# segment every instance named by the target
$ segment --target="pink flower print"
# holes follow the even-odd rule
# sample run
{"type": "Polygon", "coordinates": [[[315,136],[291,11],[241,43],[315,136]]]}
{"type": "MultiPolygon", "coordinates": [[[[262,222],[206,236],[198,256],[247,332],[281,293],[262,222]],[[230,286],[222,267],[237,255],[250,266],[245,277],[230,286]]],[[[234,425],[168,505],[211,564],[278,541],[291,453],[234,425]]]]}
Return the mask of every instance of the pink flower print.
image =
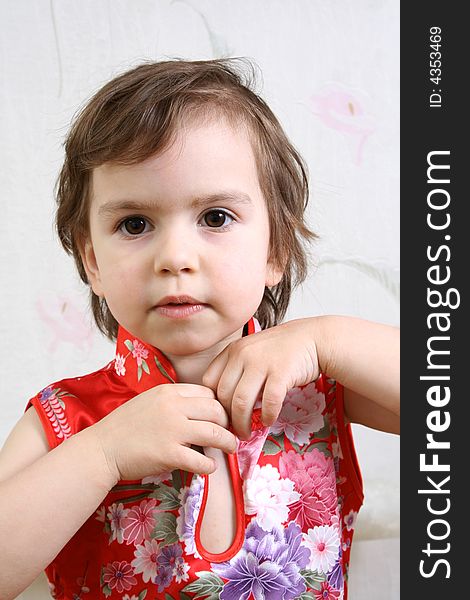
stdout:
{"type": "Polygon", "coordinates": [[[313,590],[313,595],[314,593],[315,600],[340,600],[341,591],[336,590],[332,588],[328,581],[321,582],[321,586],[320,590],[313,590]]]}
{"type": "Polygon", "coordinates": [[[61,391],[60,388],[54,389],[50,385],[40,392],[39,399],[58,439],[68,439],[72,434],[70,425],[65,414],[65,404],[63,400],[63,396],[68,396],[75,397],[71,394],[69,394],[65,391],[61,391]]]}
{"type": "Polygon", "coordinates": [[[113,503],[109,508],[107,515],[110,522],[111,530],[112,533],[109,542],[116,540],[120,543],[123,543],[124,540],[123,535],[123,526],[124,520],[128,513],[130,509],[125,509],[122,503],[117,504],[113,503]]]}
{"type": "Polygon", "coordinates": [[[293,519],[304,529],[320,525],[331,525],[333,517],[336,513],[337,498],[336,485],[336,479],[333,460],[315,448],[301,456],[292,450],[286,453],[282,453],[279,463],[279,470],[282,477],[286,477],[293,481],[295,488],[300,495],[300,499],[289,506],[289,520],[293,519]]]}
{"type": "Polygon", "coordinates": [[[131,565],[126,561],[114,561],[113,563],[109,563],[103,570],[103,582],[112,590],[116,589],[118,593],[129,590],[133,586],[137,584],[137,580],[133,575],[134,573],[131,565]]]}
{"type": "Polygon", "coordinates": [[[144,539],[149,538],[152,531],[155,525],[155,520],[154,513],[156,505],[156,499],[153,498],[149,500],[143,500],[140,505],[129,509],[127,514],[122,520],[122,526],[124,531],[123,536],[124,540],[129,544],[133,543],[136,545],[142,543],[144,539]]]}
{"type": "Polygon", "coordinates": [[[134,339],[133,342],[133,347],[132,354],[135,359],[136,357],[137,365],[140,367],[142,364],[142,359],[147,359],[148,357],[148,349],[146,349],[144,345],[136,339],[134,339]]]}
{"type": "Polygon", "coordinates": [[[354,528],[356,520],[358,513],[355,511],[351,509],[349,513],[344,517],[344,521],[346,525],[347,531],[351,531],[354,528]]]}
{"type": "Polygon", "coordinates": [[[343,459],[343,455],[341,445],[338,438],[337,442],[332,442],[332,453],[335,458],[343,459]]]}
{"type": "Polygon", "coordinates": [[[281,433],[285,433],[289,440],[301,446],[309,442],[311,434],[320,430],[324,424],[324,419],[322,413],[325,408],[325,402],[324,395],[316,390],[314,382],[302,388],[294,388],[287,393],[283,406],[276,422],[271,428],[271,432],[277,435],[281,433]]]}
{"type": "Polygon", "coordinates": [[[263,427],[252,432],[250,439],[246,441],[242,441],[237,438],[237,457],[241,479],[245,480],[250,478],[257,463],[269,432],[269,427],[263,427]]]}
{"type": "Polygon", "coordinates": [[[135,570],[135,574],[142,573],[143,582],[155,581],[154,580],[157,575],[157,560],[160,549],[159,543],[154,539],[149,540],[145,540],[144,545],[138,545],[135,550],[135,558],[131,563],[135,570]]]}
{"type": "Polygon", "coordinates": [[[258,464],[254,467],[252,478],[244,481],[245,509],[247,514],[257,514],[257,522],[262,529],[266,531],[271,531],[275,526],[279,526],[287,520],[288,514],[288,505],[299,500],[300,496],[294,489],[294,483],[286,478],[281,478],[278,470],[270,464],[260,467],[258,464]]]}
{"type": "Polygon", "coordinates": [[[118,353],[117,353],[115,357],[115,360],[114,365],[115,371],[118,376],[124,376],[126,372],[125,362],[126,358],[118,353]]]}
{"type": "Polygon", "coordinates": [[[308,530],[308,534],[303,534],[303,545],[310,550],[310,562],[307,568],[320,573],[328,573],[333,567],[338,559],[340,546],[340,542],[337,527],[326,526],[318,526],[308,530]]]}
{"type": "Polygon", "coordinates": [[[330,427],[331,430],[336,429],[337,429],[337,418],[336,411],[334,411],[332,412],[327,414],[330,427]]]}
{"type": "Polygon", "coordinates": [[[170,481],[172,480],[172,472],[168,471],[167,472],[163,472],[157,475],[148,476],[142,479],[142,483],[143,485],[151,483],[157,485],[163,482],[170,481]]]}

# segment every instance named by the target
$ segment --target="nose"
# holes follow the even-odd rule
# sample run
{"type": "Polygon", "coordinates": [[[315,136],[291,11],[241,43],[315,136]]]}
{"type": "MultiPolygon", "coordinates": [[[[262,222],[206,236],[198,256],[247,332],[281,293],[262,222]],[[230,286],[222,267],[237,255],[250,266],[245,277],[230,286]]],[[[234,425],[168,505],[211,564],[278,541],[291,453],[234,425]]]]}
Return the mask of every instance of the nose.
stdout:
{"type": "Polygon", "coordinates": [[[198,270],[199,266],[199,262],[197,248],[197,235],[190,227],[179,225],[170,225],[161,229],[158,233],[158,241],[155,249],[154,262],[154,269],[156,273],[171,274],[179,274],[182,272],[194,272],[198,270]]]}

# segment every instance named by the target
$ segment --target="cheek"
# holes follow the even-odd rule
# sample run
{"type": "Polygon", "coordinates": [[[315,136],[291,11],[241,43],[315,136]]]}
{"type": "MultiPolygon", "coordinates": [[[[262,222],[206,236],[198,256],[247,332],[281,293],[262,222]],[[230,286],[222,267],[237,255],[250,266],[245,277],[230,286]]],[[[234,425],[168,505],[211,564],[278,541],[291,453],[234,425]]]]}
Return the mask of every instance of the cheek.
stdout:
{"type": "Polygon", "coordinates": [[[232,251],[222,256],[220,254],[214,259],[213,266],[215,276],[215,280],[220,282],[219,285],[226,288],[228,294],[230,289],[230,296],[234,298],[243,295],[247,295],[251,290],[255,295],[259,295],[259,289],[264,290],[264,286],[266,273],[267,255],[267,249],[256,239],[245,238],[240,240],[232,247],[232,251]]]}
{"type": "Polygon", "coordinates": [[[114,261],[110,261],[104,271],[103,283],[105,288],[105,296],[109,296],[109,300],[112,302],[113,298],[119,299],[120,303],[125,302],[139,301],[143,295],[144,288],[143,283],[143,274],[140,270],[136,262],[114,261]]]}

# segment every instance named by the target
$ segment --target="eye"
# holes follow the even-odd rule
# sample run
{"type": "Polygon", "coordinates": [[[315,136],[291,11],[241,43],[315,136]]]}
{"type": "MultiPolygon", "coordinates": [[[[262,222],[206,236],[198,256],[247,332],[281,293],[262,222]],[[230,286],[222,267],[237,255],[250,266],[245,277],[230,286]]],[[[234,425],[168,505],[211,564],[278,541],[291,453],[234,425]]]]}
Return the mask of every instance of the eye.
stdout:
{"type": "Polygon", "coordinates": [[[203,215],[203,219],[207,225],[211,228],[215,228],[224,229],[228,227],[232,223],[234,219],[231,215],[220,209],[212,209],[203,215]],[[230,219],[229,223],[226,222],[226,218],[230,219]]]}
{"type": "Polygon", "coordinates": [[[119,226],[119,230],[123,233],[126,233],[132,235],[139,235],[145,231],[147,222],[145,218],[137,216],[135,217],[126,218],[119,226]],[[124,232],[123,227],[125,230],[124,232]]]}

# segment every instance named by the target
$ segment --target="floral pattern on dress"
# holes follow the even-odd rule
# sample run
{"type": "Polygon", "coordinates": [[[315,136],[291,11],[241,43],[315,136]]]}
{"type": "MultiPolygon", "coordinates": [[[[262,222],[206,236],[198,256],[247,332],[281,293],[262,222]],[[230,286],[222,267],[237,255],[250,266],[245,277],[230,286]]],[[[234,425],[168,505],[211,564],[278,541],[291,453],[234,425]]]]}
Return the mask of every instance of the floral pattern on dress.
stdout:
{"type": "Polygon", "coordinates": [[[256,465],[253,472],[252,477],[244,482],[245,511],[249,515],[256,514],[259,526],[266,531],[270,531],[273,527],[281,525],[287,520],[289,510],[287,506],[299,500],[300,496],[298,492],[294,491],[294,483],[287,478],[281,478],[278,469],[269,464],[262,467],[256,465]]]}
{"type": "Polygon", "coordinates": [[[308,562],[308,550],[301,545],[301,529],[296,523],[290,522],[287,528],[276,526],[267,532],[254,519],[247,528],[243,547],[234,558],[225,563],[211,564],[212,570],[226,581],[220,593],[220,600],[247,600],[251,595],[257,600],[262,600],[266,598],[290,600],[298,597],[306,591],[305,581],[301,574],[301,570],[305,568],[308,562]]]}
{"type": "Polygon", "coordinates": [[[53,388],[53,386],[48,386],[38,394],[39,400],[44,409],[45,413],[49,420],[58,439],[63,439],[64,440],[70,437],[72,433],[70,425],[65,414],[65,404],[63,398],[66,397],[75,397],[74,395],[62,390],[59,388],[53,388]]]}
{"type": "MultiPolygon", "coordinates": [[[[134,556],[128,563],[109,563],[103,568],[102,588],[105,595],[112,596],[119,586],[126,591],[144,593],[136,585],[139,579],[147,585],[144,592],[167,598],[204,598],[226,600],[320,598],[339,600],[344,597],[345,572],[343,561],[344,532],[352,535],[357,512],[352,509],[344,516],[340,510],[343,499],[337,494],[339,456],[332,457],[334,440],[325,445],[325,428],[335,421],[334,414],[326,411],[325,397],[309,385],[309,389],[292,390],[286,399],[287,408],[270,430],[256,429],[249,441],[240,446],[245,463],[239,470],[251,475],[244,480],[243,489],[247,522],[243,546],[232,558],[220,563],[207,563],[198,552],[195,540],[195,528],[200,514],[205,481],[202,476],[192,475],[189,485],[182,485],[186,475],[179,471],[146,478],[134,490],[147,490],[147,496],[138,503],[112,502],[107,509],[107,524],[110,544],[134,545],[134,556]],[[192,557],[208,567],[193,572],[185,557],[192,557]],[[306,417],[307,399],[312,399],[312,415],[306,417]],[[294,415],[293,423],[288,424],[287,415],[294,415]]],[[[117,485],[115,493],[127,487],[117,485]]]]}
{"type": "MultiPolygon", "coordinates": [[[[150,368],[147,359],[149,354],[149,350],[143,343],[136,339],[125,339],[124,344],[129,351],[125,356],[117,351],[114,361],[114,369],[117,375],[124,377],[126,374],[126,368],[125,363],[130,354],[136,360],[137,370],[137,380],[140,381],[144,372],[150,376],[150,368]]],[[[175,384],[175,382],[165,369],[155,353],[154,357],[155,363],[158,370],[165,378],[175,384]]]]}
{"type": "MultiPolygon", "coordinates": [[[[215,600],[319,599],[344,600],[347,594],[348,562],[357,514],[362,500],[357,492],[357,483],[351,484],[351,451],[336,413],[336,383],[322,375],[318,381],[289,391],[277,421],[270,429],[262,426],[258,413],[254,414],[252,435],[249,441],[239,441],[237,452],[239,470],[243,483],[245,530],[240,549],[219,563],[202,557],[196,548],[195,529],[200,516],[206,478],[178,470],[147,477],[139,481],[119,481],[86,523],[90,554],[86,559],[75,560],[73,553],[59,555],[47,570],[52,593],[58,600],[103,597],[113,600],[189,600],[196,598],[215,600]],[[87,574],[89,560],[93,575],[87,574]]],[[[170,381],[161,361],[133,336],[121,338],[114,363],[108,370],[114,385],[140,379],[149,387],[170,381]]],[[[74,430],[69,403],[65,419],[65,398],[78,398],[58,383],[44,389],[37,399],[45,415],[53,414],[56,435],[63,440],[74,430]]],[[[79,398],[77,412],[83,411],[84,402],[95,402],[96,379],[90,382],[90,400],[79,398]]],[[[130,399],[136,392],[122,395],[130,399]]]]}
{"type": "Polygon", "coordinates": [[[299,500],[290,506],[289,517],[297,521],[302,528],[308,529],[317,525],[330,524],[337,509],[336,477],[333,460],[315,447],[310,452],[300,455],[292,450],[282,454],[279,463],[279,470],[282,476],[292,480],[300,496],[299,500]]]}
{"type": "Polygon", "coordinates": [[[313,382],[305,386],[294,388],[287,393],[283,406],[276,422],[271,428],[271,432],[276,435],[284,433],[291,442],[295,442],[298,446],[302,446],[308,443],[312,434],[320,430],[324,424],[323,412],[325,408],[325,402],[324,395],[317,391],[313,382]]]}

